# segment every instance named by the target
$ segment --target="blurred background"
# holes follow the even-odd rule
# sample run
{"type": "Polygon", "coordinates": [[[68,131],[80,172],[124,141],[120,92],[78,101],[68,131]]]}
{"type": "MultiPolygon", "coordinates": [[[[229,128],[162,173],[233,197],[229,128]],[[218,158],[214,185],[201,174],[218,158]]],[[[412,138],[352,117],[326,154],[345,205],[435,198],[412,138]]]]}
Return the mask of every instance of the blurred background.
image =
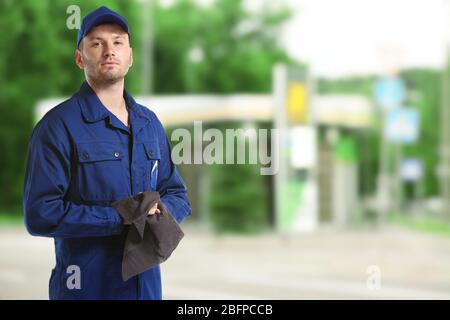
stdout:
{"type": "MultiPolygon", "coordinates": [[[[54,262],[53,239],[28,236],[23,224],[22,193],[28,140],[34,126],[47,111],[76,92],[85,78],[74,62],[77,29],[84,15],[104,4],[128,18],[131,30],[134,64],[126,79],[126,88],[143,104],[155,111],[165,126],[169,139],[176,128],[185,128],[204,149],[210,142],[195,134],[194,121],[201,121],[203,130],[214,128],[225,134],[227,129],[268,129],[269,144],[264,151],[273,150],[279,160],[277,174],[263,176],[260,169],[268,164],[231,164],[184,163],[177,166],[186,182],[193,211],[183,224],[186,236],[171,258],[163,264],[163,296],[169,299],[450,299],[450,0],[172,0],[96,1],[0,0],[0,111],[0,299],[48,299],[48,281],[54,262]]],[[[252,143],[251,138],[244,136],[245,147],[252,143]]]]}

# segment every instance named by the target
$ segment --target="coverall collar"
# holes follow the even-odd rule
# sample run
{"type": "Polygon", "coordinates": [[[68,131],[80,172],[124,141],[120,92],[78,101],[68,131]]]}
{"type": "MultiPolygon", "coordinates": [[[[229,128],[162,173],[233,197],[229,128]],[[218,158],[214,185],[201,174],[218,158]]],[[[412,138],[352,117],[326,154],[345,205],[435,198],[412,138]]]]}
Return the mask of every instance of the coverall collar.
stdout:
{"type": "MultiPolygon", "coordinates": [[[[98,97],[93,89],[89,85],[85,79],[78,93],[80,97],[79,101],[81,109],[83,116],[87,122],[96,122],[102,120],[111,115],[109,111],[103,104],[98,97]]],[[[124,93],[123,95],[126,103],[129,108],[129,111],[133,112],[139,116],[150,120],[139,108],[136,108],[137,104],[131,95],[124,88],[124,93]]]]}

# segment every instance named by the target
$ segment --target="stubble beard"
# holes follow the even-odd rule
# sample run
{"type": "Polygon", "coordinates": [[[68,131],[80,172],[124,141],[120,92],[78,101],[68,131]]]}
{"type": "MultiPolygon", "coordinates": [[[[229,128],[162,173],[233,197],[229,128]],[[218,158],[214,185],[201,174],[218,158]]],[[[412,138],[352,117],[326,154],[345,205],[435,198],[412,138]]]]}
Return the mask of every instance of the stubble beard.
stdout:
{"type": "Polygon", "coordinates": [[[92,72],[92,74],[89,74],[90,79],[94,81],[96,83],[100,85],[111,85],[123,80],[125,76],[126,73],[120,71],[120,70],[116,71],[112,71],[110,70],[105,72],[101,72],[100,70],[95,71],[97,72],[92,72]]]}
{"type": "Polygon", "coordinates": [[[127,74],[128,70],[124,70],[120,69],[120,66],[116,66],[117,70],[112,70],[102,71],[100,66],[98,69],[90,62],[86,62],[86,75],[91,81],[95,83],[99,86],[112,85],[123,80],[127,74]]]}

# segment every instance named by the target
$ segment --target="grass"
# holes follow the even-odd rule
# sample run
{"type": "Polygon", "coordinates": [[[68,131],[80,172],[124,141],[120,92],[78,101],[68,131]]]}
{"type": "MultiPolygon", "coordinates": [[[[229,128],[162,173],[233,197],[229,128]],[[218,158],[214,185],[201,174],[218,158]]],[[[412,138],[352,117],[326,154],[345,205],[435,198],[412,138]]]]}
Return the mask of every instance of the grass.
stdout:
{"type": "MultiPolygon", "coordinates": [[[[446,236],[450,238],[450,221],[444,221],[440,219],[420,216],[414,217],[409,216],[405,214],[396,213],[391,215],[390,221],[394,224],[401,225],[411,229],[427,233],[446,236]]],[[[23,226],[24,222],[22,213],[12,213],[0,212],[0,227],[5,226],[23,226]]]]}
{"type": "Polygon", "coordinates": [[[391,222],[405,226],[412,229],[438,235],[441,235],[450,237],[450,221],[444,221],[440,219],[427,217],[409,217],[402,214],[396,214],[391,217],[391,222]]]}
{"type": "Polygon", "coordinates": [[[0,212],[0,226],[17,226],[22,225],[24,224],[23,215],[22,213],[10,213],[0,212]]]}

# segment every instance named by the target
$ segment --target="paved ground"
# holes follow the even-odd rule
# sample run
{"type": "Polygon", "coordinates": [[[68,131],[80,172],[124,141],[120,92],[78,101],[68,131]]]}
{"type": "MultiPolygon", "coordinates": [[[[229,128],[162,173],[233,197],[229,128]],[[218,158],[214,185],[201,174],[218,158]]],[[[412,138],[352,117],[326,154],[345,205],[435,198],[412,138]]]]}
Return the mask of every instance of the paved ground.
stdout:
{"type": "MultiPolygon", "coordinates": [[[[420,233],[393,227],[376,231],[336,231],[324,229],[312,234],[285,236],[270,234],[254,237],[217,237],[194,228],[185,228],[185,237],[170,259],[162,265],[164,299],[381,299],[450,299],[450,238],[420,233]],[[378,290],[376,279],[380,279],[378,290]]],[[[54,262],[53,239],[31,237],[21,228],[11,228],[1,227],[0,232],[0,299],[47,299],[48,278],[54,262]]]]}

